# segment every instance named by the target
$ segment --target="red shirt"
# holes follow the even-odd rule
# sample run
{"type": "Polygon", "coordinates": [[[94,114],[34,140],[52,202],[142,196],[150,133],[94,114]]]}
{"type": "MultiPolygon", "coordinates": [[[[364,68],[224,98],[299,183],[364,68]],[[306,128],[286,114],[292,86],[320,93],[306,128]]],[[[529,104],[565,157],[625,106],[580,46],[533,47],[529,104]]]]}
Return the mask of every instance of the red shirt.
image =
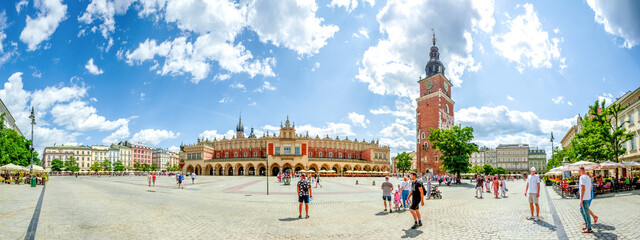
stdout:
{"type": "Polygon", "coordinates": [[[153,180],[154,182],[156,180],[156,176],[154,174],[152,178],[153,180]]]}

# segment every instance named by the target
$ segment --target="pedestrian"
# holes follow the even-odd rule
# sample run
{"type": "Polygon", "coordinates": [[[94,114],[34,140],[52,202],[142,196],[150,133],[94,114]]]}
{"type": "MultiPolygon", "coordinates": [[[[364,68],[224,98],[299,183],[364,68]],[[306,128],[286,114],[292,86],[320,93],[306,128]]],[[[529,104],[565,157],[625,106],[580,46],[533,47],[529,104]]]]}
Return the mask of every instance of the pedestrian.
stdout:
{"type": "Polygon", "coordinates": [[[391,197],[391,193],[393,189],[393,184],[389,182],[389,178],[387,177],[385,177],[385,182],[382,183],[381,188],[383,192],[382,197],[385,208],[385,213],[387,210],[387,203],[388,201],[389,208],[389,212],[392,213],[391,197]]]}
{"type": "Polygon", "coordinates": [[[491,193],[490,186],[491,182],[491,178],[490,176],[486,176],[485,179],[485,188],[487,193],[491,193]]]}
{"type": "Polygon", "coordinates": [[[156,175],[154,174],[152,175],[153,187],[155,187],[156,177],[156,175]]]}
{"type": "Polygon", "coordinates": [[[506,183],[504,179],[504,176],[501,176],[500,179],[500,188],[502,196],[502,197],[506,197],[506,183]]]}
{"type": "MultiPolygon", "coordinates": [[[[593,200],[595,196],[594,192],[596,187],[592,186],[591,191],[591,199],[589,201],[589,208],[590,208],[592,200],[593,200]]],[[[589,212],[591,216],[594,220],[593,224],[597,223],[598,219],[598,216],[597,216],[593,213],[591,209],[589,209],[589,212]]],[[[586,223],[583,223],[583,225],[586,225],[586,223]]]]}
{"type": "Polygon", "coordinates": [[[309,218],[309,208],[308,204],[311,197],[312,199],[312,194],[311,185],[307,179],[306,178],[305,174],[302,174],[300,179],[298,183],[297,184],[297,190],[299,206],[299,219],[303,218],[302,217],[301,212],[302,214],[302,206],[304,201],[305,207],[305,211],[306,215],[305,218],[309,218]]]}
{"type": "Polygon", "coordinates": [[[195,179],[196,173],[194,172],[192,172],[191,175],[192,180],[192,184],[194,184],[195,183],[195,179]]]}
{"type": "Polygon", "coordinates": [[[183,184],[184,177],[181,172],[178,176],[178,188],[183,188],[181,189],[185,188],[183,186],[183,184]]]}
{"type": "Polygon", "coordinates": [[[585,227],[582,228],[582,233],[592,233],[591,224],[591,218],[589,210],[590,200],[592,199],[591,194],[593,184],[591,180],[588,175],[586,175],[584,167],[580,167],[579,172],[580,176],[579,180],[580,194],[580,211],[585,222],[585,227]]]}
{"type": "Polygon", "coordinates": [[[476,193],[475,197],[478,198],[482,199],[484,178],[482,177],[478,174],[477,176],[476,183],[476,193]],[[478,195],[479,192],[479,197],[478,195]]]}
{"type": "Polygon", "coordinates": [[[427,192],[425,193],[427,197],[427,199],[430,199],[431,195],[431,187],[432,189],[431,182],[431,176],[427,176],[426,179],[426,181],[422,183],[426,186],[426,190],[427,192]]]}
{"type": "MultiPolygon", "coordinates": [[[[396,210],[397,211],[401,210],[400,209],[401,195],[399,190],[396,190],[394,194],[394,202],[396,210]]],[[[400,185],[397,186],[400,187],[400,185]]]]}
{"type": "Polygon", "coordinates": [[[422,183],[418,181],[416,173],[411,173],[412,186],[411,184],[412,191],[410,193],[409,197],[412,197],[412,203],[410,207],[410,211],[414,219],[414,225],[410,228],[415,229],[422,225],[420,212],[419,209],[419,204],[424,205],[424,195],[422,183]]]}
{"type": "Polygon", "coordinates": [[[318,175],[316,175],[316,184],[315,188],[319,187],[318,186],[319,184],[322,189],[322,185],[320,183],[320,176],[318,175]]]}
{"type": "Polygon", "coordinates": [[[150,188],[151,186],[151,181],[152,181],[150,177],[151,176],[148,176],[144,179],[148,181],[148,184],[150,188]]]}
{"type": "Polygon", "coordinates": [[[404,176],[403,179],[404,180],[401,184],[401,188],[400,189],[401,191],[403,208],[405,208],[406,210],[408,203],[408,198],[411,188],[410,182],[408,181],[408,177],[404,176]]]}
{"type": "Polygon", "coordinates": [[[495,198],[498,198],[499,194],[498,189],[499,187],[499,183],[497,175],[496,174],[493,178],[492,186],[493,188],[495,198]]]}
{"type": "Polygon", "coordinates": [[[527,179],[527,183],[525,193],[525,198],[529,193],[528,198],[530,206],[531,216],[526,219],[530,220],[539,221],[539,206],[538,202],[540,186],[540,181],[539,177],[535,173],[536,169],[533,166],[530,170],[531,174],[527,179]],[[534,204],[536,209],[536,217],[533,216],[534,210],[534,204]]]}

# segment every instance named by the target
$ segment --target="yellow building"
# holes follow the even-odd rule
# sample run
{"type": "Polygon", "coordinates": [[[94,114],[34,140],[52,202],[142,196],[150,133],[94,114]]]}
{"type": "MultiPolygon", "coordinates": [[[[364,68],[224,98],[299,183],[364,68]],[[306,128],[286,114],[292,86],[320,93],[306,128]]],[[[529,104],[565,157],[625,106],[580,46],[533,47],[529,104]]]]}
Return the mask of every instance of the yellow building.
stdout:
{"type": "Polygon", "coordinates": [[[627,108],[619,114],[619,125],[621,125],[629,132],[633,134],[633,137],[627,142],[622,145],[627,149],[625,153],[619,157],[620,162],[632,162],[630,161],[640,162],[640,152],[638,149],[640,142],[640,87],[633,92],[629,91],[620,98],[616,99],[615,103],[627,108]]]}
{"type": "Polygon", "coordinates": [[[220,140],[198,139],[195,144],[181,146],[179,155],[183,173],[194,172],[199,175],[264,175],[268,173],[274,175],[284,172],[296,172],[302,170],[334,170],[338,175],[348,170],[377,171],[390,171],[389,154],[389,147],[379,145],[377,141],[368,142],[355,140],[343,139],[315,136],[315,138],[296,133],[295,123],[291,124],[288,118],[281,127],[278,136],[266,134],[261,137],[256,137],[252,130],[248,137],[244,137],[244,128],[240,119],[236,129],[236,135],[231,139],[224,138],[220,140]]]}

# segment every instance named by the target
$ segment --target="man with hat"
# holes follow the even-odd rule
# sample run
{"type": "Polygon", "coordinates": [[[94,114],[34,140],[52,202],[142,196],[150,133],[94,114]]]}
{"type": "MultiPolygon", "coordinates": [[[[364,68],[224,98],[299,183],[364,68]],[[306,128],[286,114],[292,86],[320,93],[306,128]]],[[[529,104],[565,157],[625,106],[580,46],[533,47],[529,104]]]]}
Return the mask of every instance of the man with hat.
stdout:
{"type": "Polygon", "coordinates": [[[531,216],[526,219],[530,220],[539,221],[539,206],[538,201],[540,189],[540,178],[535,174],[536,170],[534,166],[530,170],[531,173],[527,179],[527,183],[525,193],[526,198],[528,193],[528,198],[530,206],[531,216]],[[533,215],[534,211],[534,203],[536,210],[536,216],[533,215]]]}
{"type": "Polygon", "coordinates": [[[305,205],[306,218],[309,218],[309,207],[308,205],[310,197],[312,198],[312,193],[311,186],[310,182],[306,179],[306,175],[303,173],[300,178],[299,182],[297,184],[297,190],[299,205],[299,218],[302,218],[301,214],[302,212],[302,207],[304,201],[305,205]]]}

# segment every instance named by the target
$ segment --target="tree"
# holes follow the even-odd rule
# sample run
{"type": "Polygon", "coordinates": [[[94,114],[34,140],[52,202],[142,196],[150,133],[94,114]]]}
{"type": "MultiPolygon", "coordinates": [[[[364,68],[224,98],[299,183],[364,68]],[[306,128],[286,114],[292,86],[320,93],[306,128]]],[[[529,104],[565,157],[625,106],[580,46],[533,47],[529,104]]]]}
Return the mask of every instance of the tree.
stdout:
{"type": "Polygon", "coordinates": [[[57,159],[52,160],[51,165],[51,171],[56,172],[58,172],[63,171],[64,167],[64,162],[62,160],[55,158],[57,159]]]}
{"type": "Polygon", "coordinates": [[[124,171],[125,169],[125,168],[122,163],[122,162],[118,160],[119,161],[116,161],[113,165],[113,171],[124,171]]]}
{"type": "Polygon", "coordinates": [[[151,167],[151,171],[155,172],[156,171],[158,170],[158,164],[152,164],[151,167]]]}
{"type": "Polygon", "coordinates": [[[610,130],[609,134],[605,134],[605,139],[610,147],[610,151],[608,151],[608,159],[618,163],[619,161],[618,157],[626,152],[624,145],[627,141],[632,139],[634,133],[628,132],[623,128],[624,124],[629,122],[625,120],[620,122],[619,118],[619,113],[625,110],[628,107],[624,107],[619,104],[614,103],[605,110],[610,119],[608,126],[610,130]]]}
{"type": "MultiPolygon", "coordinates": [[[[0,116],[0,166],[5,165],[11,163],[17,165],[24,166],[28,166],[31,161],[31,141],[20,135],[14,130],[5,127],[4,119],[5,113],[1,113],[0,116]]],[[[40,165],[40,159],[38,159],[38,153],[34,151],[33,154],[33,165],[40,165]]]]}
{"type": "Polygon", "coordinates": [[[68,171],[74,173],[78,171],[79,171],[79,169],[78,164],[73,156],[71,156],[65,161],[64,165],[65,167],[65,171],[68,171]]]}
{"type": "Polygon", "coordinates": [[[501,167],[496,167],[498,168],[493,169],[492,174],[497,175],[495,174],[501,175],[508,174],[508,171],[505,169],[501,167]]]}
{"type": "Polygon", "coordinates": [[[547,171],[548,171],[556,167],[562,166],[561,165],[565,158],[569,159],[570,160],[575,159],[575,155],[573,150],[571,149],[573,148],[563,149],[558,148],[560,147],[555,147],[555,149],[553,149],[553,153],[552,157],[548,160],[547,167],[547,171]]]}
{"type": "Polygon", "coordinates": [[[484,171],[484,170],[483,166],[476,165],[472,167],[470,172],[473,173],[478,174],[484,171]]]}
{"type": "Polygon", "coordinates": [[[492,174],[494,170],[492,166],[487,164],[486,164],[482,166],[483,169],[483,173],[486,175],[490,175],[492,174]]]}
{"type": "Polygon", "coordinates": [[[102,169],[102,166],[100,162],[95,161],[91,166],[90,169],[91,170],[97,173],[99,171],[102,169]]]}
{"type": "Polygon", "coordinates": [[[399,153],[395,158],[396,162],[396,170],[403,173],[403,175],[408,171],[410,170],[412,163],[412,158],[408,153],[404,152],[401,152],[403,153],[399,153]]]}
{"type": "Polygon", "coordinates": [[[135,170],[135,171],[139,171],[143,170],[140,168],[142,167],[140,163],[138,162],[134,162],[133,167],[135,170]]]}
{"type": "Polygon", "coordinates": [[[110,161],[107,159],[105,159],[105,160],[101,162],[101,166],[104,171],[112,171],[111,169],[112,165],[111,161],[110,161]]]}
{"type": "Polygon", "coordinates": [[[459,125],[453,127],[450,129],[436,129],[430,128],[431,133],[429,136],[428,141],[432,143],[432,147],[442,153],[442,165],[446,170],[448,172],[456,174],[458,180],[461,178],[460,173],[464,172],[468,172],[471,165],[469,159],[472,153],[478,151],[478,146],[470,142],[473,138],[473,127],[465,127],[463,128],[459,125]]]}
{"type": "Polygon", "coordinates": [[[581,122],[581,132],[577,133],[575,137],[572,140],[572,149],[576,154],[576,160],[586,160],[594,162],[600,162],[607,159],[607,143],[605,139],[609,131],[609,129],[606,117],[605,105],[605,101],[596,100],[594,105],[589,106],[589,110],[581,122]]]}

